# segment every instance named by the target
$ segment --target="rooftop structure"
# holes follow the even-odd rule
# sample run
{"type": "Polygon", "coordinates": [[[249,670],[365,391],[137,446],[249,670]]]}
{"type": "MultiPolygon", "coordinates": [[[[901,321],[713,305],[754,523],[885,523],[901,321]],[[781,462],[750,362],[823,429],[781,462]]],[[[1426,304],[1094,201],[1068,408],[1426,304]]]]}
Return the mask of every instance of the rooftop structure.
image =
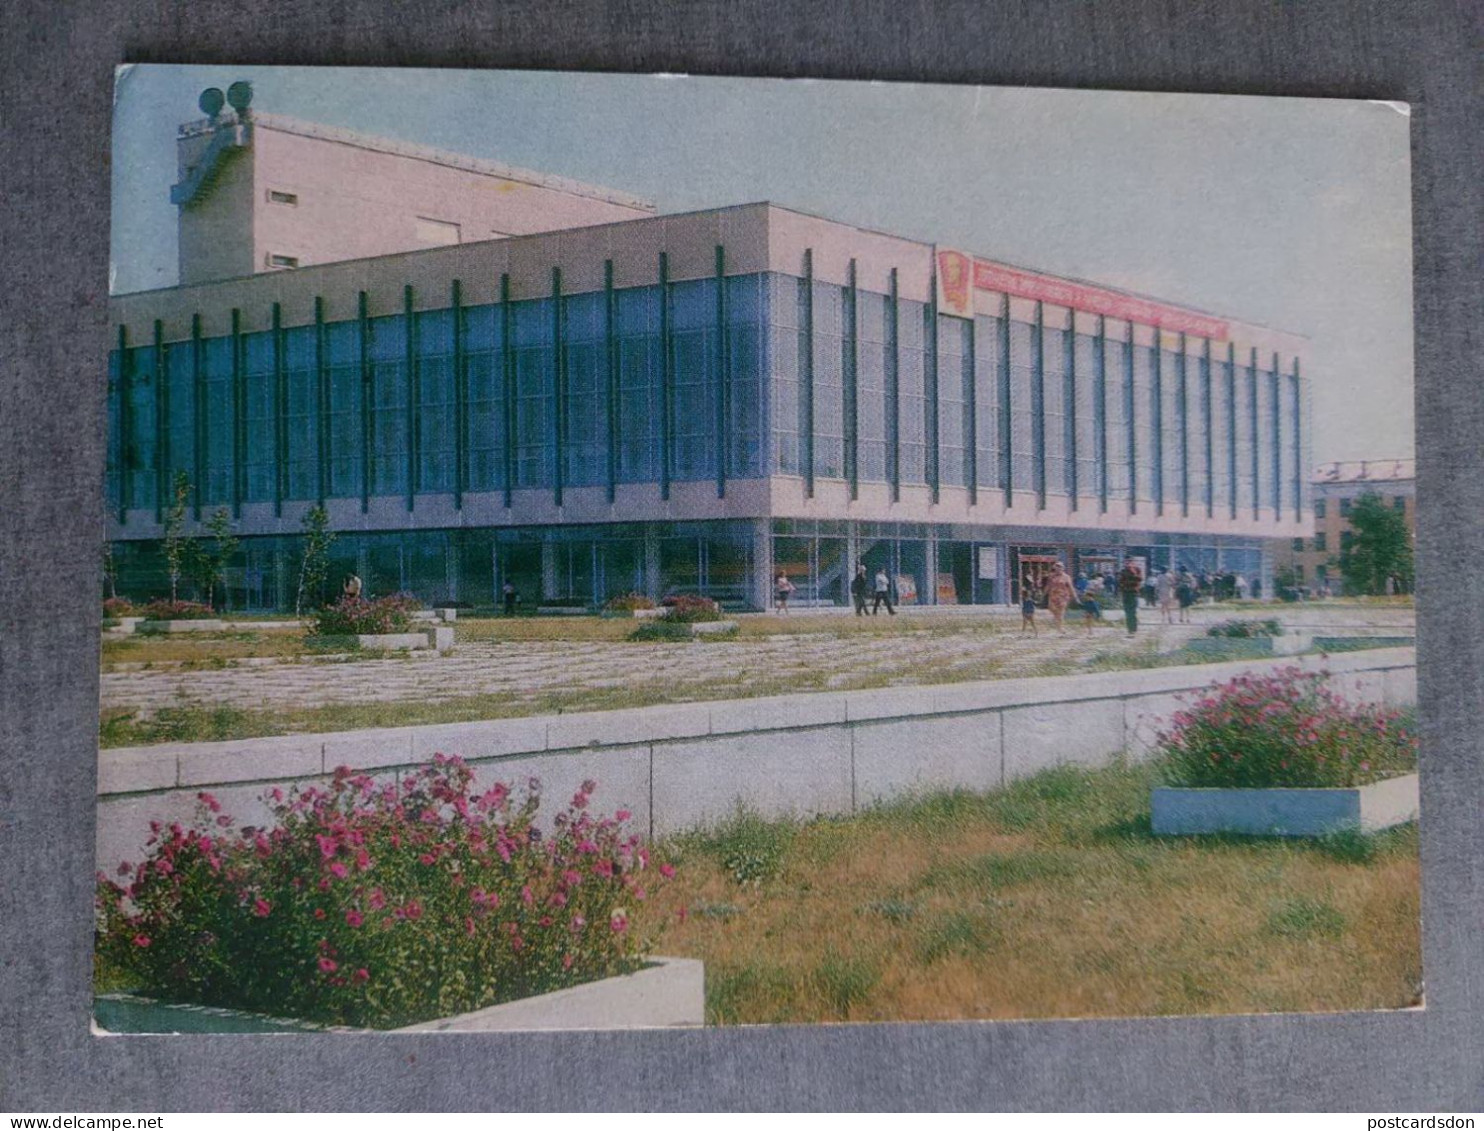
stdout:
{"type": "Polygon", "coordinates": [[[417,249],[572,228],[653,214],[656,206],[629,194],[498,163],[280,116],[253,112],[245,106],[182,125],[177,138],[178,178],[170,193],[179,210],[179,280],[189,284],[417,249]]]}

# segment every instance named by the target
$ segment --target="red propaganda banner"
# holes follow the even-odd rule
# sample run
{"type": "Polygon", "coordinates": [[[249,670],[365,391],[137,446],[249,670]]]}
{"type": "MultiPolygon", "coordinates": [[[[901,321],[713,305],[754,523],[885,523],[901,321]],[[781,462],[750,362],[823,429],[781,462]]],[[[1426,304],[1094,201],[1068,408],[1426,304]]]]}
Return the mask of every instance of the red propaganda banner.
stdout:
{"type": "Polygon", "coordinates": [[[1223,341],[1229,335],[1229,325],[1226,321],[1097,287],[1058,279],[977,259],[973,263],[973,284],[975,288],[1000,292],[1124,320],[1223,341]]]}
{"type": "Polygon", "coordinates": [[[973,318],[973,288],[974,260],[964,253],[949,249],[938,249],[936,253],[937,277],[937,299],[939,312],[963,318],[973,318]]]}

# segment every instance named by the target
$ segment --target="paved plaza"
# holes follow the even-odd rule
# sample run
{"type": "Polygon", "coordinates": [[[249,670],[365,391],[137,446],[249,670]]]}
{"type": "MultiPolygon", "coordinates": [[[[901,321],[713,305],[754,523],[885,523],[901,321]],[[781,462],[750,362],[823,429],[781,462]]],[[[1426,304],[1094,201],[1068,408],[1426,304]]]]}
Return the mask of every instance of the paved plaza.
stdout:
{"type": "MultiPolygon", "coordinates": [[[[1141,610],[1141,632],[1132,638],[1113,625],[1087,632],[1075,616],[1064,633],[1054,632],[1043,613],[1038,636],[1021,636],[1017,619],[998,613],[956,613],[952,631],[941,612],[911,609],[895,621],[897,632],[852,632],[852,619],[832,612],[842,630],[747,636],[735,640],[640,644],[623,641],[460,641],[451,654],[413,653],[390,658],[298,661],[242,660],[214,670],[178,666],[104,665],[102,707],[150,713],[184,705],[223,706],[252,710],[396,702],[434,703],[487,694],[509,698],[501,713],[524,714],[555,694],[624,688],[677,701],[820,690],[944,682],[1066,672],[1095,658],[1173,651],[1214,622],[1232,617],[1232,609],[1197,609],[1190,625],[1161,625],[1157,611],[1141,610]]],[[[1411,608],[1312,606],[1260,613],[1280,616],[1292,628],[1335,634],[1410,635],[1414,630],[1411,608]]]]}

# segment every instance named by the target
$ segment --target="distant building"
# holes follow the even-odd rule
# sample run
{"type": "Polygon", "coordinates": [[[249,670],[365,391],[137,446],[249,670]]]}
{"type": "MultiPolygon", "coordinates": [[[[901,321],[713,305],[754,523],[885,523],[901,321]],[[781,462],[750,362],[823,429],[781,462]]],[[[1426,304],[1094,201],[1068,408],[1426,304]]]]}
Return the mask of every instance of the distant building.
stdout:
{"type": "Polygon", "coordinates": [[[1312,590],[1327,584],[1333,593],[1341,593],[1344,583],[1339,568],[1340,554],[1354,534],[1348,519],[1355,500],[1365,494],[1373,494],[1405,516],[1408,531],[1415,537],[1415,461],[1387,459],[1329,463],[1316,468],[1312,482],[1314,528],[1310,536],[1272,541],[1270,545],[1275,573],[1291,568],[1299,584],[1312,590]]]}
{"type": "Polygon", "coordinates": [[[772,577],[787,572],[801,602],[843,603],[857,563],[893,576],[905,603],[1012,603],[1058,559],[1070,569],[1113,573],[1124,561],[1268,577],[1265,540],[1308,535],[1310,416],[1303,337],[762,203],[665,216],[622,194],[264,115],[224,115],[184,130],[180,184],[182,285],[114,298],[108,484],[119,589],[138,598],[165,587],[158,543],[172,475],[187,472],[201,513],[228,507],[243,546],[226,582],[234,607],[267,608],[291,603],[303,513],[323,501],[338,534],[336,570],[360,575],[373,595],[408,588],[431,600],[489,604],[508,580],[531,602],[598,603],[626,591],[703,593],[740,606],[767,607],[772,577]]]}

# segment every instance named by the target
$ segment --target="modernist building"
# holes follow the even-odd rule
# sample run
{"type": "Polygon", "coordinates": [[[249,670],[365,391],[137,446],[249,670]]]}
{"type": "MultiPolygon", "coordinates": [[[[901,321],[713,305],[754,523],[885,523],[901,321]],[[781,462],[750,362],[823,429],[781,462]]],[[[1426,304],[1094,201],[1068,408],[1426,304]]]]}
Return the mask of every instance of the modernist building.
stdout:
{"type": "Polygon", "coordinates": [[[1339,556],[1354,535],[1348,518],[1356,498],[1372,493],[1404,516],[1408,532],[1415,538],[1415,463],[1411,460],[1368,460],[1330,463],[1316,468],[1312,483],[1314,530],[1310,536],[1275,541],[1271,547],[1275,572],[1292,569],[1298,585],[1311,588],[1326,585],[1338,593],[1344,587],[1339,568],[1339,556]]]}
{"type": "Polygon", "coordinates": [[[337,570],[359,572],[373,594],[408,588],[429,599],[488,604],[510,579],[528,600],[598,603],[621,592],[700,592],[737,605],[765,606],[776,573],[788,573],[805,601],[843,602],[856,563],[897,576],[905,601],[1003,603],[1057,558],[1073,569],[1112,570],[1125,558],[1268,577],[1264,540],[1311,534],[1305,340],[1288,334],[762,203],[662,216],[621,195],[319,127],[229,115],[182,129],[181,222],[184,285],[114,298],[108,489],[120,591],[137,598],[164,586],[158,547],[172,476],[181,468],[194,484],[193,518],[227,507],[243,544],[227,588],[238,608],[291,603],[302,516],[323,501],[337,531],[337,570]],[[523,199],[522,229],[468,201],[523,199]],[[343,226],[337,218],[375,196],[371,220],[343,226]]]}

